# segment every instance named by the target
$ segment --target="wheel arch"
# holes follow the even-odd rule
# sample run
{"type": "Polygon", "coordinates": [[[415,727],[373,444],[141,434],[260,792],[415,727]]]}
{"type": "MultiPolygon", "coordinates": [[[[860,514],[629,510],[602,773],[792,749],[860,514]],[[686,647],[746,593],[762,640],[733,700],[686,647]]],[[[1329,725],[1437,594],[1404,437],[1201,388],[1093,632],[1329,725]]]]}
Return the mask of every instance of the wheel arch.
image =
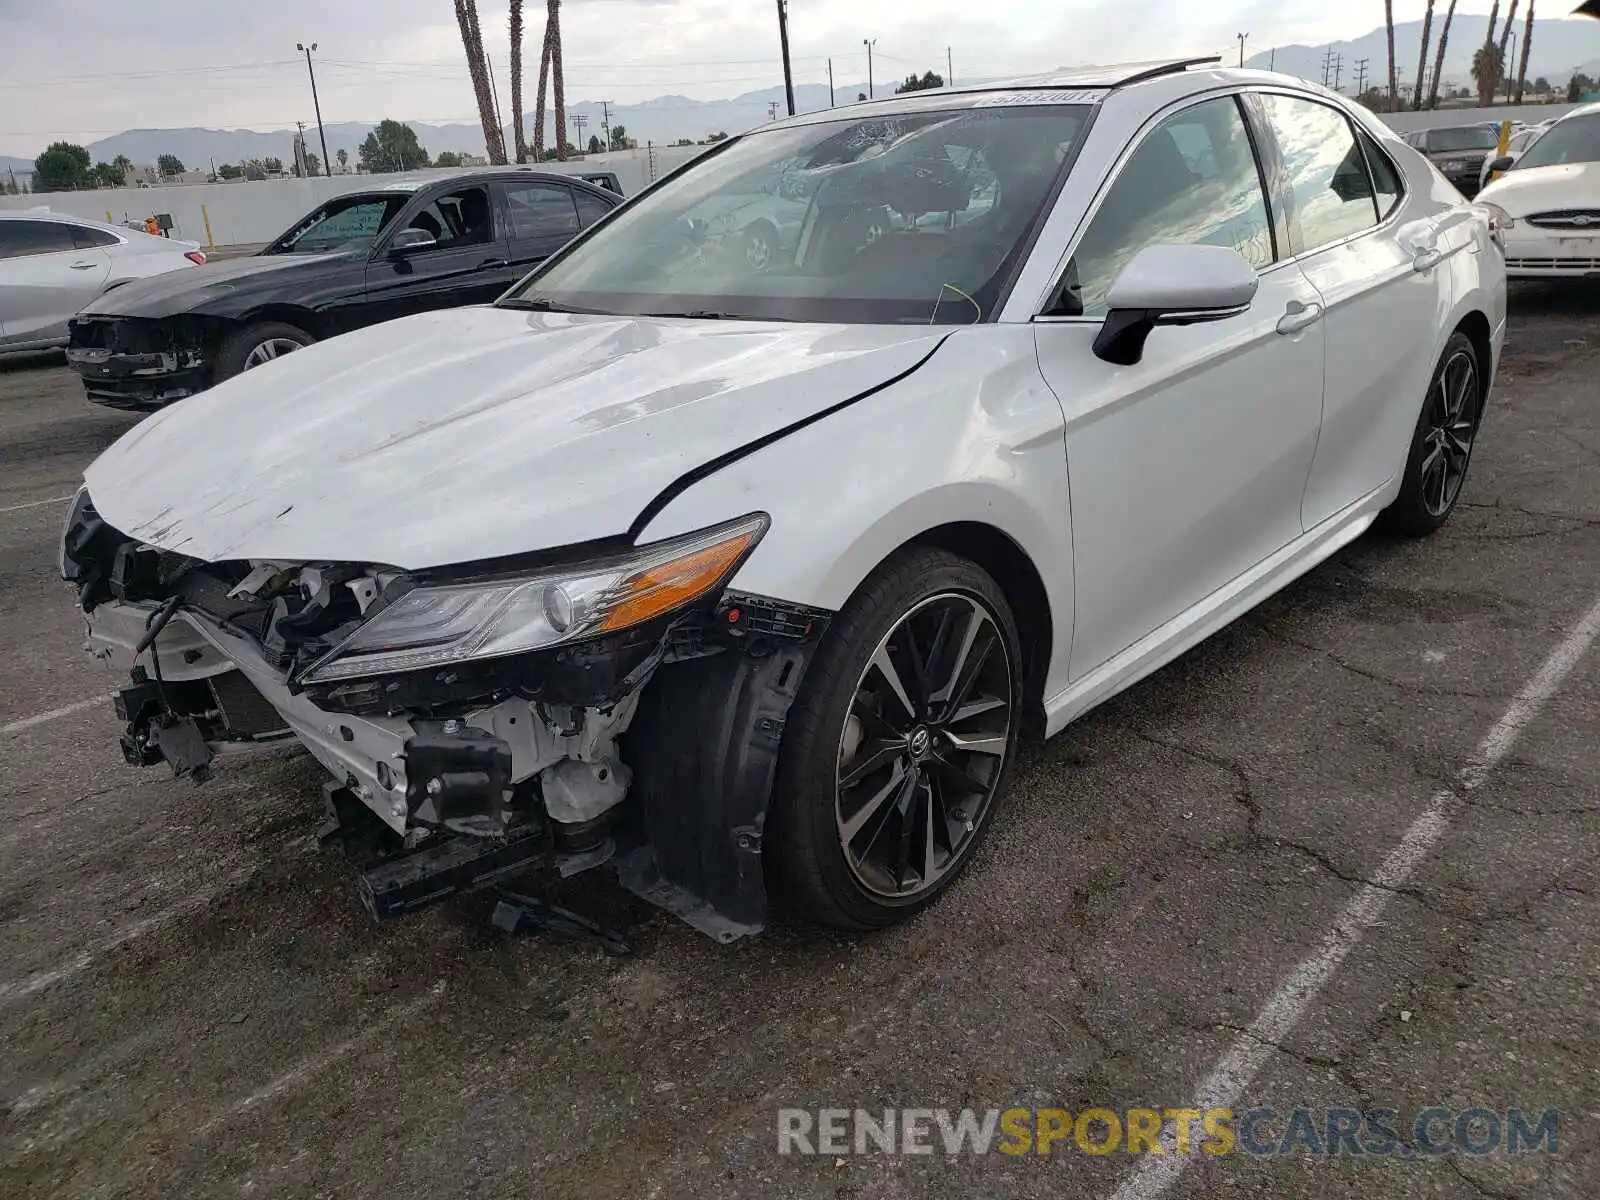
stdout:
{"type": "Polygon", "coordinates": [[[1491,388],[1494,371],[1496,366],[1491,325],[1488,318],[1481,310],[1473,309],[1464,314],[1455,326],[1455,330],[1464,334],[1472,344],[1479,361],[1481,399],[1487,400],[1491,388]]]}
{"type": "Polygon", "coordinates": [[[228,324],[230,333],[258,323],[275,322],[293,325],[312,335],[319,341],[334,334],[330,324],[320,313],[300,305],[278,302],[263,305],[231,320],[228,324]]]}

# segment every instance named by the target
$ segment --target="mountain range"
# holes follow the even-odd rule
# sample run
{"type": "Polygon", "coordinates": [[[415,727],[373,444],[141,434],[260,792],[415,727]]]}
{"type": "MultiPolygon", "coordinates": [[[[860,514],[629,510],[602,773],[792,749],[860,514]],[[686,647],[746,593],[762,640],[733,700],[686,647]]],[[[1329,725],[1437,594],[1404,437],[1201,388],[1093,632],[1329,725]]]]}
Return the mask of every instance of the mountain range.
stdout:
{"type": "MultiPolygon", "coordinates": [[[[640,145],[746,130],[786,110],[783,88],[776,86],[725,99],[704,101],[670,94],[637,104],[609,106],[611,127],[621,126],[640,145]]],[[[173,153],[192,169],[269,157],[291,160],[294,130],[270,131],[182,128],[129,130],[87,145],[92,162],[111,161],[121,153],[137,164],[153,163],[160,154],[173,153]]],[[[1362,59],[1368,86],[1386,86],[1388,50],[1385,30],[1381,26],[1360,38],[1315,46],[1289,44],[1249,56],[1246,64],[1322,81],[1325,54],[1341,59],[1339,82],[1345,92],[1353,92],[1362,59]]],[[[1536,22],[1528,80],[1543,76],[1559,87],[1576,71],[1600,77],[1600,20],[1542,19],[1536,22]]],[[[1446,82],[1470,87],[1470,60],[1487,33],[1487,16],[1458,13],[1452,24],[1443,73],[1446,82]]],[[[477,125],[410,123],[431,155],[446,151],[483,154],[483,135],[477,125]]],[[[1414,85],[1421,40],[1421,22],[1404,22],[1395,27],[1397,69],[1402,81],[1414,85]]],[[[373,122],[331,122],[324,128],[330,155],[343,148],[353,159],[373,122]]],[[[581,132],[569,126],[569,140],[586,146],[589,136],[602,133],[603,106],[597,102],[579,102],[568,107],[585,121],[581,132]]],[[[829,107],[831,90],[824,84],[796,84],[796,108],[804,113],[829,107]]],[[[867,91],[866,82],[840,83],[832,96],[838,104],[848,103],[867,91]]],[[[32,171],[32,160],[0,156],[0,170],[32,171]]],[[[1436,20],[1426,68],[1431,72],[1440,22],[1436,20]]],[[[311,149],[321,154],[315,128],[306,130],[311,149]]],[[[879,95],[889,93],[895,81],[886,79],[876,90],[879,95]]],[[[553,118],[547,120],[546,143],[554,142],[553,118]]],[[[1519,40],[1524,32],[1520,21],[1514,28],[1519,40]]]]}

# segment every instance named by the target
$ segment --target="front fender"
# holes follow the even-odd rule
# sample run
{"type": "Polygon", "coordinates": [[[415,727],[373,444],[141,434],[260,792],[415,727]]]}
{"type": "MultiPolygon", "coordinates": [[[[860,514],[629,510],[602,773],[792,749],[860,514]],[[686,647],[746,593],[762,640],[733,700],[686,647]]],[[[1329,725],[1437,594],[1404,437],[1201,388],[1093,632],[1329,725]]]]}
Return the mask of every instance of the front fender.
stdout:
{"type": "Polygon", "coordinates": [[[771,515],[771,529],[731,583],[739,590],[837,611],[876,567],[903,546],[940,527],[958,523],[985,525],[1008,537],[1032,560],[1046,591],[1054,637],[1045,695],[1064,687],[1073,598],[1070,497],[1067,482],[1063,413],[1039,373],[1031,326],[989,325],[957,331],[923,367],[894,385],[739,459],[685,489],[647,524],[639,540],[654,541],[759,509],[771,515]]]}

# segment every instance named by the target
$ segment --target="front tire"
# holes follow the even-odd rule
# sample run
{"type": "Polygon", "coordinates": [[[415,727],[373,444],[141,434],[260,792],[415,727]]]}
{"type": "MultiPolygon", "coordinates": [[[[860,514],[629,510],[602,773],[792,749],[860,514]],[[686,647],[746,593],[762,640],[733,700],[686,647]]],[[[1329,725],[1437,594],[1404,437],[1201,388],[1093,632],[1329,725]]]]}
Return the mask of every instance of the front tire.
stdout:
{"type": "Polygon", "coordinates": [[[829,628],[787,718],[771,812],[766,852],[780,899],[797,915],[824,925],[859,931],[889,926],[926,906],[967,867],[991,823],[1015,759],[1022,714],[1022,661],[1015,621],[1000,587],[975,564],[939,549],[919,548],[896,556],[869,577],[829,628]]]}
{"type": "Polygon", "coordinates": [[[1382,525],[1392,532],[1413,537],[1427,536],[1445,524],[1456,506],[1464,483],[1483,412],[1485,396],[1484,368],[1470,339],[1458,330],[1451,336],[1433,376],[1413,434],[1401,487],[1396,499],[1382,514],[1382,525]]]}
{"type": "Polygon", "coordinates": [[[216,359],[215,381],[219,382],[316,342],[314,336],[299,327],[284,322],[257,322],[236,331],[223,342],[216,359]]]}

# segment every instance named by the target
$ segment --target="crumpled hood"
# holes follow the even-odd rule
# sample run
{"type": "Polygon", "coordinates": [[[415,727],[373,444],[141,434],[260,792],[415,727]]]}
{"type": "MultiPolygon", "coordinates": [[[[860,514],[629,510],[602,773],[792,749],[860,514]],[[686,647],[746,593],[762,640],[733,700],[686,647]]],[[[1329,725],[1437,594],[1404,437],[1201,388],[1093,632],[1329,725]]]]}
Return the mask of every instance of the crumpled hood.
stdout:
{"type": "Polygon", "coordinates": [[[113,527],[141,541],[206,560],[356,561],[419,569],[540,550],[624,534],[647,504],[684,473],[911,371],[931,354],[947,332],[928,327],[793,324],[541,314],[508,309],[466,308],[405,318],[314,345],[162,410],[128,432],[90,466],[85,476],[96,509],[113,527]]]}
{"type": "Polygon", "coordinates": [[[251,288],[258,282],[277,288],[290,273],[319,277],[356,256],[349,251],[318,254],[291,254],[252,256],[207,264],[198,270],[170,272],[114,288],[98,296],[80,311],[83,316],[163,317],[194,310],[212,299],[219,299],[251,288]]]}
{"type": "Polygon", "coordinates": [[[1496,204],[1514,218],[1540,212],[1578,208],[1600,209],[1600,163],[1581,163],[1514,169],[1489,185],[1478,194],[1477,201],[1496,204]]]}

